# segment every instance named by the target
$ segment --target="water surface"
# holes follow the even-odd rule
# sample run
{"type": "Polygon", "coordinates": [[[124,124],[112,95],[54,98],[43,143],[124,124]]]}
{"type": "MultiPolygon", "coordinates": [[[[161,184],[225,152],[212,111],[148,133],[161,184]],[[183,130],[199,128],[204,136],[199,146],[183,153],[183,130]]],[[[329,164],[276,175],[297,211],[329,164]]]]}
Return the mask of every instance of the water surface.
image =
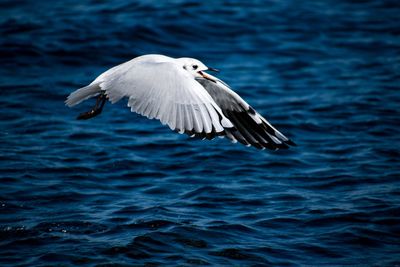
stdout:
{"type": "Polygon", "coordinates": [[[0,263],[5,266],[99,265],[106,264],[124,265],[179,266],[203,265],[220,266],[295,266],[302,265],[393,266],[400,263],[400,237],[399,90],[400,66],[399,4],[395,1],[250,1],[169,1],[75,1],[4,1],[0,2],[0,118],[0,263]],[[176,134],[156,121],[131,113],[124,102],[106,106],[102,115],[88,121],[76,121],[75,116],[91,107],[93,101],[69,110],[62,102],[70,92],[89,83],[104,70],[139,55],[157,53],[178,57],[188,56],[198,58],[208,65],[223,70],[218,76],[228,83],[256,109],[299,145],[283,152],[260,151],[224,140],[200,141],[176,134]]]}

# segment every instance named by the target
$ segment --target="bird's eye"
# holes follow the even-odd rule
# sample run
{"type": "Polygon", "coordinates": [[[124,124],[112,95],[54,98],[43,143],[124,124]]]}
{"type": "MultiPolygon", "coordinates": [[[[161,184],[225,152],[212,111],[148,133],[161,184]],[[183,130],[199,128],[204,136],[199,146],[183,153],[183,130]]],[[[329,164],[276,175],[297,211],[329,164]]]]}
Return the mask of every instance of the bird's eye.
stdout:
{"type": "Polygon", "coordinates": [[[194,65],[192,66],[195,71],[198,67],[198,65],[194,65]]]}

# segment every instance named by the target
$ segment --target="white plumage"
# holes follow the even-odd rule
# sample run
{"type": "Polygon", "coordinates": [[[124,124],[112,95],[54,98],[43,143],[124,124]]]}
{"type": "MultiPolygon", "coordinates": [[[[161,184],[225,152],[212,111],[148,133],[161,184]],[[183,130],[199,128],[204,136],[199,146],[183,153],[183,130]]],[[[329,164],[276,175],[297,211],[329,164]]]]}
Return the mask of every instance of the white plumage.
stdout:
{"type": "Polygon", "coordinates": [[[265,148],[274,149],[284,148],[295,144],[274,128],[259,114],[253,109],[238,95],[234,92],[223,82],[205,71],[214,69],[206,67],[202,62],[191,58],[180,58],[176,59],[161,55],[145,55],[133,59],[110,69],[100,75],[89,85],[79,89],[69,95],[65,103],[70,107],[76,105],[85,100],[92,97],[98,97],[98,103],[103,96],[103,103],[99,109],[97,102],[95,108],[79,118],[90,118],[100,113],[106,98],[113,104],[126,96],[131,110],[151,119],[155,118],[178,132],[209,139],[219,136],[225,136],[234,141],[238,141],[246,145],[252,145],[261,149],[265,148]]]}

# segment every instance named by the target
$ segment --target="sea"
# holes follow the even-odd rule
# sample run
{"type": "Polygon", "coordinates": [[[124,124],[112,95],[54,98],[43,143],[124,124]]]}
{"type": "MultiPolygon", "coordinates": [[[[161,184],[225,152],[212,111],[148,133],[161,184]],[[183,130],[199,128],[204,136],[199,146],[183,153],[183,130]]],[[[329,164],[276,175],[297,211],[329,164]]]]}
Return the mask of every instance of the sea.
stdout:
{"type": "Polygon", "coordinates": [[[58,1],[0,0],[0,266],[400,266],[400,2],[396,0],[334,0],[298,1],[293,0],[215,1],[173,0],[169,1],[75,0],[58,1]],[[73,108],[66,107],[64,101],[71,92],[92,82],[99,74],[116,65],[143,54],[161,54],[173,57],[194,57],[209,66],[222,70],[217,75],[284,134],[298,145],[287,150],[269,151],[231,143],[228,139],[200,140],[175,133],[161,123],[130,112],[125,99],[113,105],[107,102],[101,115],[86,121],[76,120],[77,115],[90,109],[96,100],[89,100],[73,108]]]}

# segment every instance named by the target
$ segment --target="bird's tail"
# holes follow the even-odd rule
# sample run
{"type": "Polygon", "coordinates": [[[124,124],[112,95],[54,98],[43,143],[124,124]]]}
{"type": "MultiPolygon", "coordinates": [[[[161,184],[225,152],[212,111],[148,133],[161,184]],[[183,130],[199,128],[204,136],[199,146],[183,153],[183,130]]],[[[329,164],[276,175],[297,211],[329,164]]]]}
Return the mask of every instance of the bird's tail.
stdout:
{"type": "Polygon", "coordinates": [[[94,84],[91,84],[87,86],[81,88],[71,93],[67,98],[65,102],[65,104],[69,107],[75,106],[76,105],[87,99],[97,95],[100,93],[101,89],[98,82],[94,84]]]}

